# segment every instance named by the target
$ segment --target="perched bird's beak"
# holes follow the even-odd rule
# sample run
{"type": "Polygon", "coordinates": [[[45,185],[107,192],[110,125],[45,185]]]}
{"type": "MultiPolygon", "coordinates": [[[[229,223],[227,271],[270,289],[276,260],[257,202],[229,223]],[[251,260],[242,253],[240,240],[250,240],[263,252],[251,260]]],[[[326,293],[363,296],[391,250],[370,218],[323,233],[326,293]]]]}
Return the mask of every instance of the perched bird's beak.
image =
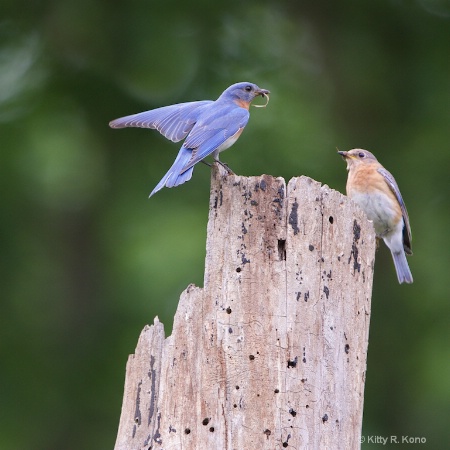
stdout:
{"type": "Polygon", "coordinates": [[[257,91],[256,90],[257,95],[261,95],[262,97],[266,97],[265,96],[270,94],[270,91],[265,89],[261,89],[257,91]]]}
{"type": "Polygon", "coordinates": [[[344,151],[338,151],[337,153],[343,157],[344,159],[348,158],[348,152],[344,151]]]}
{"type": "Polygon", "coordinates": [[[255,97],[260,95],[264,98],[266,98],[266,103],[263,105],[252,105],[259,108],[264,107],[266,107],[269,101],[269,97],[270,91],[265,89],[260,89],[255,91],[256,94],[255,97]]]}

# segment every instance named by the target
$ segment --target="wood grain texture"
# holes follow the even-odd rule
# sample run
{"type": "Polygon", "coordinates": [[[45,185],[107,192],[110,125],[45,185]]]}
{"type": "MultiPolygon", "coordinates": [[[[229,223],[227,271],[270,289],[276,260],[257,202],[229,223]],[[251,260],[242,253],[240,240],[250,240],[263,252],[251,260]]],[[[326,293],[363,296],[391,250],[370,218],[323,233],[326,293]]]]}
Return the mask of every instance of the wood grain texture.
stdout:
{"type": "Polygon", "coordinates": [[[341,194],[306,177],[293,178],[287,186],[282,178],[226,176],[220,168],[214,166],[211,188],[204,289],[191,285],[182,293],[175,317],[172,335],[165,339],[161,323],[155,318],[155,324],[143,330],[135,353],[128,361],[123,405],[115,450],[148,449],[313,449],[360,448],[360,443],[375,245],[373,226],[358,207],[341,194]]]}

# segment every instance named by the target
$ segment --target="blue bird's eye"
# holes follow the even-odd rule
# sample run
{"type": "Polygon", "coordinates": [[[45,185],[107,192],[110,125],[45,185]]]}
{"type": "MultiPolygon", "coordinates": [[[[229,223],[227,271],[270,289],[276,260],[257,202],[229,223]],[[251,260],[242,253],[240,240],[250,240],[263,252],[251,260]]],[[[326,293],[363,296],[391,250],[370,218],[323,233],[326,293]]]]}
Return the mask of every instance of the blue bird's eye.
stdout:
{"type": "Polygon", "coordinates": [[[366,155],[362,152],[361,152],[357,155],[361,158],[364,158],[365,156],[366,155]]]}
{"type": "Polygon", "coordinates": [[[248,84],[245,88],[246,91],[248,92],[252,91],[252,87],[249,85],[248,84]]]}

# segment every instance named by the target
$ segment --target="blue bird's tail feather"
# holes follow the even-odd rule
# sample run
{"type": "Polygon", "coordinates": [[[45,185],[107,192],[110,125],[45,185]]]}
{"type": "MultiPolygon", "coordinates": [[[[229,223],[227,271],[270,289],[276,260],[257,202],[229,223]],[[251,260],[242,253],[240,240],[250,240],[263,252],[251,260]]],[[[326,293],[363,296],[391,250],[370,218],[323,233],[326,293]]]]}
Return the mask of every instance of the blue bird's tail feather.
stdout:
{"type": "Polygon", "coordinates": [[[194,167],[187,170],[181,174],[180,173],[183,168],[188,162],[192,155],[192,150],[182,147],[179,152],[172,166],[153,190],[149,196],[150,197],[160,190],[165,186],[169,188],[177,186],[186,182],[191,179],[194,167]]]}
{"type": "Polygon", "coordinates": [[[406,257],[405,253],[403,250],[399,252],[392,252],[391,251],[399,283],[412,283],[413,279],[406,257]]]}

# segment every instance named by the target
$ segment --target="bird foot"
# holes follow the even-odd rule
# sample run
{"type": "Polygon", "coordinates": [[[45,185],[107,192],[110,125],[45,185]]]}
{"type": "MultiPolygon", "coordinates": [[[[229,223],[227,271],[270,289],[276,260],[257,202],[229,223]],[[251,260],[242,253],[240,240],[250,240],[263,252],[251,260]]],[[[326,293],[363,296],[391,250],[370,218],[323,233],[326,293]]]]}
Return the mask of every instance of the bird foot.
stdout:
{"type": "Polygon", "coordinates": [[[219,160],[214,160],[219,164],[227,171],[229,175],[235,175],[235,174],[230,168],[227,164],[219,160]]]}

